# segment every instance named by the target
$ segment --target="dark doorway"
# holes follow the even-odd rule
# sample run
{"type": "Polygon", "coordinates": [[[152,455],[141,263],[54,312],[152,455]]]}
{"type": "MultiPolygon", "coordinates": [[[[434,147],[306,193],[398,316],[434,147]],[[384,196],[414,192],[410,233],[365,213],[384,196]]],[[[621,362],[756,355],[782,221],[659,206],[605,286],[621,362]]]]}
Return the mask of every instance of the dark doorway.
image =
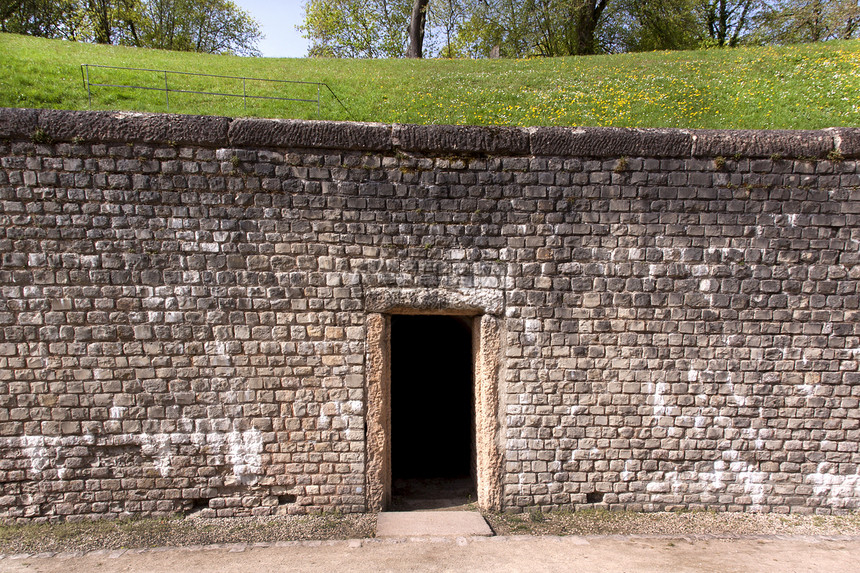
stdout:
{"type": "Polygon", "coordinates": [[[476,494],[474,474],[474,428],[472,344],[472,320],[468,317],[413,315],[392,316],[391,327],[391,429],[392,509],[399,510],[456,507],[475,501],[476,494]]]}

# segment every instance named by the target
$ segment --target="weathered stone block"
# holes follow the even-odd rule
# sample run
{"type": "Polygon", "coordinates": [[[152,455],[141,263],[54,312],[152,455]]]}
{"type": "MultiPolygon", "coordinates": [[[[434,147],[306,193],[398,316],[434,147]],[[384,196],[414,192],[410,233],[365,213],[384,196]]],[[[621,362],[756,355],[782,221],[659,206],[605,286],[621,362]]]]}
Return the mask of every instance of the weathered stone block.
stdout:
{"type": "Polygon", "coordinates": [[[227,134],[230,120],[224,117],[151,114],[123,112],[83,111],[71,112],[48,110],[40,110],[38,127],[53,141],[142,143],[180,145],[193,144],[205,146],[227,146],[227,134]]]}
{"type": "Polygon", "coordinates": [[[396,147],[404,151],[445,154],[523,155],[529,153],[529,135],[526,129],[507,127],[444,126],[394,125],[392,134],[392,138],[396,147]]]}
{"type": "Polygon", "coordinates": [[[588,128],[542,127],[530,129],[531,153],[538,155],[589,157],[624,157],[628,156],[657,158],[664,157],[687,157],[692,153],[693,136],[691,132],[680,130],[607,128],[588,128]]]}
{"type": "Polygon", "coordinates": [[[242,119],[231,122],[229,133],[230,145],[238,147],[245,146],[254,146],[299,149],[304,148],[385,151],[392,149],[391,127],[382,124],[364,123],[349,123],[314,121],[242,119]]]}
{"type": "Polygon", "coordinates": [[[39,126],[38,121],[38,111],[31,109],[7,108],[0,108],[0,138],[27,141],[31,140],[39,126]]]}
{"type": "Polygon", "coordinates": [[[832,134],[825,131],[808,131],[768,130],[762,131],[740,130],[698,130],[693,132],[694,142],[693,154],[698,157],[721,157],[728,158],[735,157],[758,158],[762,157],[790,159],[795,158],[826,158],[835,148],[832,134]]]}

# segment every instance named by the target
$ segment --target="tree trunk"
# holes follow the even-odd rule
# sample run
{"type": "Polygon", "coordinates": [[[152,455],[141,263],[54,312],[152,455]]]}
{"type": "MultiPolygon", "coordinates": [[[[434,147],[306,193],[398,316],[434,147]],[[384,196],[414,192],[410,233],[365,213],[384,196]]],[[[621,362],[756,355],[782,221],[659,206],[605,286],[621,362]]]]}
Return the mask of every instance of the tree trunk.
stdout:
{"type": "Polygon", "coordinates": [[[429,0],[414,0],[413,5],[409,30],[409,44],[407,53],[407,57],[412,58],[423,58],[423,47],[426,19],[426,14],[429,0]]]}
{"type": "Polygon", "coordinates": [[[576,44],[575,55],[589,55],[597,53],[597,46],[595,37],[595,33],[600,19],[607,4],[608,0],[601,0],[596,2],[592,1],[583,2],[581,6],[576,13],[576,44]]]}
{"type": "Polygon", "coordinates": [[[94,38],[97,44],[112,44],[112,19],[111,8],[109,0],[91,0],[90,9],[93,13],[94,17],[94,38]]]}

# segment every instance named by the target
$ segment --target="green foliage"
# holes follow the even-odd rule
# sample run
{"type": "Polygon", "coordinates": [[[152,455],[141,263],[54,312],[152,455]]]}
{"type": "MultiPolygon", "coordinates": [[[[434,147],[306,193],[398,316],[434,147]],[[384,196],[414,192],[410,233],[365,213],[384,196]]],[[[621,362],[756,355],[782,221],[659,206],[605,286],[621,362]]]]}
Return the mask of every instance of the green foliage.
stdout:
{"type": "Polygon", "coordinates": [[[850,39],[860,36],[860,3],[856,0],[780,0],[770,3],[769,8],[759,15],[755,32],[756,40],[760,42],[788,44],[792,43],[824,41],[835,39],[850,39]]]}
{"type": "Polygon", "coordinates": [[[41,128],[37,128],[31,135],[31,141],[38,144],[50,144],[52,141],[50,136],[41,128]]]}
{"type": "Polygon", "coordinates": [[[260,55],[255,45],[262,36],[258,23],[229,0],[149,0],[145,5],[141,27],[142,40],[138,45],[147,47],[208,53],[231,53],[239,55],[260,55]]]}
{"type": "MultiPolygon", "coordinates": [[[[431,0],[427,17],[426,52],[443,57],[508,57],[555,56],[736,46],[746,44],[792,43],[854,38],[860,35],[860,2],[840,0],[431,0]]],[[[313,43],[310,55],[342,57],[403,57],[412,0],[311,0],[306,6],[306,20],[301,28],[313,43]]]]}
{"type": "Polygon", "coordinates": [[[79,0],[0,0],[0,31],[46,37],[74,39],[80,30],[79,0]]]}
{"type": "MultiPolygon", "coordinates": [[[[429,124],[530,125],[768,129],[809,129],[860,124],[860,40],[781,46],[582,57],[482,60],[378,60],[241,58],[55,41],[0,33],[0,106],[66,109],[88,109],[87,97],[78,64],[83,62],[239,76],[326,82],[349,109],[347,113],[326,89],[322,91],[322,119],[429,124]]],[[[246,110],[240,100],[171,93],[171,112],[234,116],[317,118],[316,105],[250,99],[246,110]]],[[[163,92],[93,88],[93,108],[166,112],[163,92]]],[[[242,92],[242,85],[219,79],[189,78],[183,87],[200,91],[242,92]]],[[[316,98],[316,88],[282,87],[253,87],[258,94],[316,98]]],[[[99,75],[100,83],[152,83],[157,74],[133,76],[99,75]]]]}
{"type": "Polygon", "coordinates": [[[230,0],[0,0],[0,30],[43,37],[111,44],[210,53],[231,53],[239,55],[259,55],[256,45],[262,36],[258,23],[230,0]]]}
{"type": "Polygon", "coordinates": [[[609,51],[640,51],[692,49],[700,46],[705,35],[698,8],[701,0],[618,0],[611,4],[607,17],[609,21],[604,28],[604,45],[609,47],[609,51]]]}
{"type": "Polygon", "coordinates": [[[529,511],[530,521],[534,523],[542,523],[546,521],[546,515],[538,509],[536,508],[529,511]]]}
{"type": "Polygon", "coordinates": [[[699,0],[698,8],[703,19],[709,39],[718,47],[732,47],[737,46],[748,31],[754,15],[762,9],[764,4],[764,0],[699,0]]]}
{"type": "Polygon", "coordinates": [[[383,0],[310,0],[305,6],[305,20],[300,28],[305,38],[312,40],[309,56],[374,58],[383,57],[399,57],[405,54],[408,24],[410,16],[411,4],[410,0],[397,0],[390,2],[383,0]]]}
{"type": "MultiPolygon", "coordinates": [[[[444,57],[488,57],[496,48],[502,57],[520,57],[534,55],[551,56],[594,53],[600,50],[595,36],[608,0],[432,0],[427,17],[426,52],[444,57]]],[[[412,0],[311,0],[307,3],[304,23],[300,28],[312,43],[309,55],[341,57],[399,57],[405,55],[406,39],[412,0]]]]}

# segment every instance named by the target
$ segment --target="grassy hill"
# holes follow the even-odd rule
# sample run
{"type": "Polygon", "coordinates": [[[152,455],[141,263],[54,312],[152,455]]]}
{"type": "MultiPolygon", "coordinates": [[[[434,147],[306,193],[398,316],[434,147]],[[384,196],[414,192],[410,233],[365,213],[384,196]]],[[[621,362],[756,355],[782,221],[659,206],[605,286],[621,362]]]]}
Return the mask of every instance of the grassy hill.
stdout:
{"type": "MultiPolygon", "coordinates": [[[[834,126],[860,126],[860,40],[796,46],[515,60],[354,60],[243,58],[95,45],[0,34],[0,106],[69,109],[108,109],[167,112],[164,92],[96,87],[89,105],[80,63],[324,83],[320,114],[321,119],[436,124],[521,125],[568,125],[646,127],[784,129],[811,129],[834,126]]],[[[316,104],[251,99],[245,109],[242,99],[170,93],[170,112],[234,116],[317,118],[316,104]]],[[[91,83],[164,86],[164,76],[153,72],[129,72],[90,68],[91,83]]],[[[242,81],[170,75],[171,89],[243,93],[242,81]]],[[[317,86],[244,83],[248,94],[315,99],[317,86]]]]}

